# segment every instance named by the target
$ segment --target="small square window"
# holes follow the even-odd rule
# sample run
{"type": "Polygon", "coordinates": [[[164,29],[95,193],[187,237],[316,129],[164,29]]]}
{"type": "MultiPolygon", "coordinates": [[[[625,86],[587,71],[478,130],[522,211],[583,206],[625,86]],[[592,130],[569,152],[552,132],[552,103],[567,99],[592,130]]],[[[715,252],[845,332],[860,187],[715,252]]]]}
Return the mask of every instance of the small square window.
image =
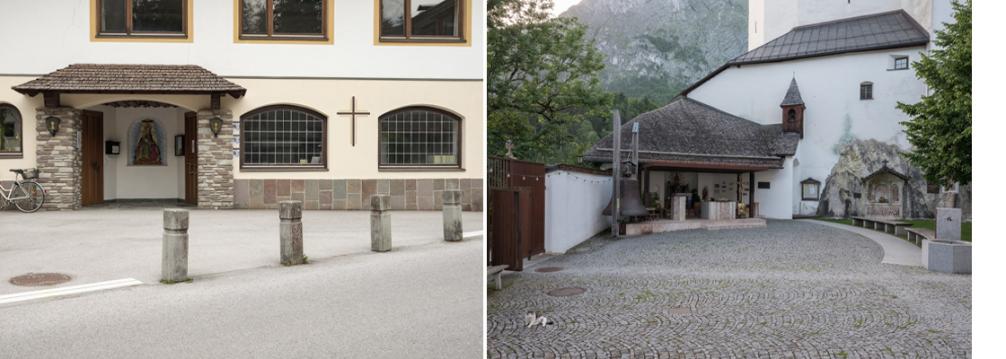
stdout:
{"type": "Polygon", "coordinates": [[[760,189],[770,189],[770,182],[758,182],[757,186],[759,190],[760,189]]]}
{"type": "Polygon", "coordinates": [[[908,56],[899,56],[894,58],[894,70],[904,70],[909,68],[909,60],[908,56]]]}

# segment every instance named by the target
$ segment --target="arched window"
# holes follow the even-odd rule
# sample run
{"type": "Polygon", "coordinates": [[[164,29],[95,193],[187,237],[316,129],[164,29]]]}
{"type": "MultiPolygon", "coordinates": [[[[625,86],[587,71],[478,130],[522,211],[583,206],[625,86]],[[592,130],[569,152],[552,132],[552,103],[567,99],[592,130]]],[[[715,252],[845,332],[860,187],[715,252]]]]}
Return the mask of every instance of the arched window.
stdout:
{"type": "Polygon", "coordinates": [[[386,113],[380,117],[379,158],[379,167],[384,168],[433,167],[460,167],[461,123],[460,118],[445,111],[423,107],[410,107],[386,113]]]}
{"type": "Polygon", "coordinates": [[[795,109],[789,109],[787,116],[787,121],[792,124],[796,122],[796,113],[795,109]]]}
{"type": "Polygon", "coordinates": [[[295,170],[309,168],[325,168],[327,161],[326,149],[327,127],[327,118],[319,113],[300,107],[284,105],[262,107],[241,116],[241,168],[287,168],[295,170]]]}
{"type": "Polygon", "coordinates": [[[15,106],[7,104],[0,104],[0,158],[21,158],[23,150],[22,118],[20,113],[15,106]]]}
{"type": "Polygon", "coordinates": [[[862,82],[860,86],[860,100],[869,100],[873,99],[873,82],[862,82]]]}

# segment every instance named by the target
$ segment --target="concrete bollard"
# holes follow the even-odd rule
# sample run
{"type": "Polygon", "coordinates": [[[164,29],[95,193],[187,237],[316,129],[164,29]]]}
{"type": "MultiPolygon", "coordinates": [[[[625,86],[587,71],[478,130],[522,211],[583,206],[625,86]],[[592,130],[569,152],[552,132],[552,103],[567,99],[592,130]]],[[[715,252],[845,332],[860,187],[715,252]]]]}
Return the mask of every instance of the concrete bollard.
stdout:
{"type": "Polygon", "coordinates": [[[671,212],[672,220],[677,221],[686,221],[686,209],[688,194],[682,194],[674,194],[672,198],[671,208],[671,212]]]}
{"type": "Polygon", "coordinates": [[[392,250],[391,216],[388,211],[390,208],[390,196],[386,195],[375,195],[371,197],[371,229],[372,251],[379,252],[386,252],[392,250]]]}
{"type": "Polygon", "coordinates": [[[164,209],[163,214],[162,271],[161,282],[167,284],[189,281],[190,280],[187,276],[188,242],[189,212],[184,209],[164,209]]]}
{"type": "Polygon", "coordinates": [[[445,190],[442,195],[443,203],[443,215],[444,241],[460,241],[463,239],[462,216],[462,205],[461,207],[462,193],[460,190],[445,190]]]}
{"type": "Polygon", "coordinates": [[[281,256],[281,264],[287,266],[306,264],[306,258],[303,253],[303,226],[301,221],[303,204],[299,201],[280,201],[279,206],[280,228],[281,256]]]}

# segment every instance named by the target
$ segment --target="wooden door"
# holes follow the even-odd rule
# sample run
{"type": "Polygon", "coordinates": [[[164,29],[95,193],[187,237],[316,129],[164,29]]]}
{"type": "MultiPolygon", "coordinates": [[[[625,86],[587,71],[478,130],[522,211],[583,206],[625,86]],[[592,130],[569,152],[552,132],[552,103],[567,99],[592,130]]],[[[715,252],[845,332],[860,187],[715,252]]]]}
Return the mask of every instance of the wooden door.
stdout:
{"type": "Polygon", "coordinates": [[[185,158],[185,202],[194,205],[198,205],[198,190],[197,186],[198,172],[198,149],[196,145],[197,139],[196,112],[186,112],[185,117],[184,146],[185,158]]]}
{"type": "Polygon", "coordinates": [[[81,206],[97,204],[104,202],[103,179],[103,118],[101,112],[89,111],[83,111],[82,117],[81,150],[82,161],[81,178],[81,206]]]}

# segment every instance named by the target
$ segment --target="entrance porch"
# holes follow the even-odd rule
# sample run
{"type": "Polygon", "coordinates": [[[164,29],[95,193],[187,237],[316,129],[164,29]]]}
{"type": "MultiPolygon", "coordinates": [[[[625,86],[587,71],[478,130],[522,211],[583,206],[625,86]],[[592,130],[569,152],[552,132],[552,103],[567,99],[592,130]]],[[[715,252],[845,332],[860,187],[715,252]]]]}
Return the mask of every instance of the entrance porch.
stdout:
{"type": "Polygon", "coordinates": [[[231,112],[221,106],[225,94],[235,99],[243,96],[246,90],[198,66],[184,65],[110,65],[76,64],[13,87],[16,91],[29,96],[43,95],[43,106],[36,110],[36,162],[40,180],[47,190],[46,210],[71,210],[112,200],[179,199],[202,208],[232,208],[234,201],[234,191],[232,146],[234,127],[231,112]]]}

